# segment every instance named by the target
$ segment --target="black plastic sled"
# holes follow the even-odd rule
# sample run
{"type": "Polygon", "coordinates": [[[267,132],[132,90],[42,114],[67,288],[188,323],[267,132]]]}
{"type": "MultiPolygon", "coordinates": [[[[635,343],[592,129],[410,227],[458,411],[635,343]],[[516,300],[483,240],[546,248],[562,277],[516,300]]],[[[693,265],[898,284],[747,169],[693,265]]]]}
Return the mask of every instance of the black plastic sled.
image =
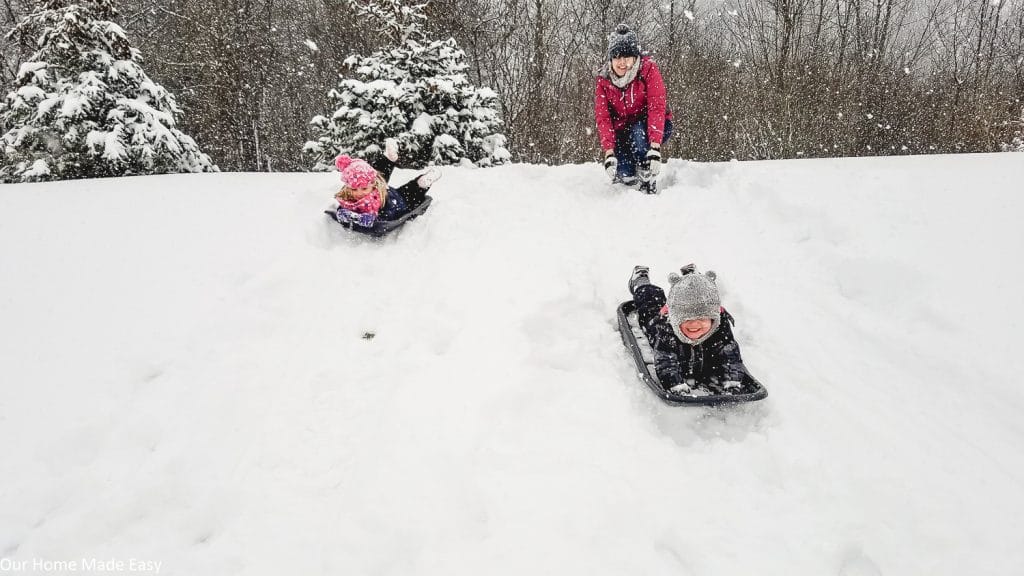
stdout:
{"type": "Polygon", "coordinates": [[[345,221],[338,221],[336,210],[325,210],[325,212],[330,218],[343,227],[352,231],[376,237],[384,236],[402,226],[407,222],[423,214],[428,208],[432,201],[432,197],[428,195],[421,203],[409,212],[398,219],[392,220],[377,220],[372,227],[368,227],[357,226],[345,221]]]}
{"type": "Polygon", "coordinates": [[[622,303],[618,308],[618,318],[619,330],[624,344],[632,354],[639,375],[646,385],[666,403],[673,406],[694,405],[714,406],[722,404],[747,402],[761,400],[767,396],[767,389],[749,374],[745,374],[740,388],[736,391],[727,390],[715,384],[707,383],[698,384],[690,394],[678,394],[665,389],[658,380],[653,365],[653,356],[642,330],[637,322],[636,306],[634,301],[630,300],[622,303]]]}

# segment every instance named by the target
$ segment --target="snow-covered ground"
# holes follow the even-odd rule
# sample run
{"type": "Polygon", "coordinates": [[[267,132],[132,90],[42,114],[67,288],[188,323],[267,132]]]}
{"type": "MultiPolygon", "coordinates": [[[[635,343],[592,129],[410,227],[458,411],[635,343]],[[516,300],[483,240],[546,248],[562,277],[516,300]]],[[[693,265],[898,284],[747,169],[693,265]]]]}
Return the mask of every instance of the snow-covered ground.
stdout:
{"type": "Polygon", "coordinates": [[[93,571],[109,560],[159,562],[160,575],[646,574],[703,575],[1007,575],[1024,573],[1024,341],[1022,279],[1024,154],[1006,154],[715,164],[668,163],[659,197],[610,187],[598,165],[444,170],[430,213],[379,242],[338,230],[322,213],[335,189],[335,174],[209,174],[3,186],[0,195],[0,571],[31,574],[93,571]],[[718,409],[666,407],[640,383],[616,331],[615,316],[632,264],[649,264],[658,280],[688,261],[716,271],[748,366],[770,391],[761,403],[718,409]]]}

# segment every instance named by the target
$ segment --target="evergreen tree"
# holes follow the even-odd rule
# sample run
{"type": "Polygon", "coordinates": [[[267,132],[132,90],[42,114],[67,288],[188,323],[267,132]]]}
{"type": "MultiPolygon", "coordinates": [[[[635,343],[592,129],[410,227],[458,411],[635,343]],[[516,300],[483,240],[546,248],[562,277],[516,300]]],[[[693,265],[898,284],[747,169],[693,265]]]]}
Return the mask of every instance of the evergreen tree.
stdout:
{"type": "Polygon", "coordinates": [[[112,0],[42,0],[9,34],[33,38],[38,49],[19,69],[14,88],[0,104],[0,125],[3,163],[0,167],[0,180],[11,182],[185,172],[216,171],[208,156],[202,153],[192,138],[174,128],[180,111],[173,96],[143,72],[139,50],[132,48],[122,28],[111,21],[116,15],[112,0]]]}
{"type": "Polygon", "coordinates": [[[403,161],[414,167],[430,163],[445,165],[467,162],[482,166],[505,163],[509,158],[504,135],[498,132],[501,122],[497,110],[497,96],[491,89],[474,87],[467,78],[466,56],[454,40],[432,41],[425,38],[422,29],[424,4],[411,4],[406,0],[372,0],[367,3],[350,0],[351,9],[360,17],[374,22],[393,47],[375,52],[369,56],[351,56],[344,62],[358,77],[344,79],[327,95],[338,106],[331,117],[317,116],[312,120],[317,139],[306,143],[305,151],[313,156],[316,170],[330,169],[337,154],[365,155],[376,151],[385,138],[394,137],[401,143],[403,161]]]}

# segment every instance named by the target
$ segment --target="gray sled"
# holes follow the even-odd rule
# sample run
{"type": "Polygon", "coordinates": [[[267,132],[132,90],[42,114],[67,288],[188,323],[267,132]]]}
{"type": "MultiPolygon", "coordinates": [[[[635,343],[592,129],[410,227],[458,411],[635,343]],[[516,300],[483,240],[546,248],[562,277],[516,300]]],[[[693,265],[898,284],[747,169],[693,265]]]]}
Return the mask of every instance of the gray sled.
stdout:
{"type": "Polygon", "coordinates": [[[726,390],[716,383],[698,383],[689,394],[680,394],[672,392],[663,387],[656,376],[653,353],[638,322],[635,302],[631,300],[622,303],[618,308],[618,322],[620,334],[624,344],[632,355],[639,375],[646,385],[666,403],[673,406],[694,405],[717,405],[761,400],[767,396],[767,389],[751,375],[745,373],[739,390],[726,390]]]}
{"type": "Polygon", "coordinates": [[[430,205],[432,201],[432,197],[427,195],[421,203],[406,214],[399,218],[394,220],[377,220],[371,228],[363,227],[344,221],[339,221],[335,210],[325,210],[326,214],[337,223],[348,230],[376,237],[381,237],[399,228],[409,221],[423,214],[430,205]]]}

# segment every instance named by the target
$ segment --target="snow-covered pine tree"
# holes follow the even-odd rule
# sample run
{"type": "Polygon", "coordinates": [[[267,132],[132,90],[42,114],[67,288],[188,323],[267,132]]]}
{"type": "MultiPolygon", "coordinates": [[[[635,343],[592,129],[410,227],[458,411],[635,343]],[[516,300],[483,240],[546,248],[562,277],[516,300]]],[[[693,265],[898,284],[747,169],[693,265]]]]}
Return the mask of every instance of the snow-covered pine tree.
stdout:
{"type": "Polygon", "coordinates": [[[358,78],[344,78],[328,95],[337,108],[330,117],[316,116],[312,121],[316,139],[306,143],[304,150],[313,157],[317,171],[330,169],[337,153],[361,156],[377,151],[385,138],[398,138],[402,148],[402,163],[418,167],[429,163],[444,165],[468,162],[481,166],[501,164],[509,159],[505,136],[498,131],[501,125],[497,109],[497,96],[491,89],[472,86],[467,77],[466,55],[453,39],[441,41],[426,39],[422,27],[426,4],[408,0],[349,0],[350,9],[359,17],[373,21],[392,47],[366,56],[351,55],[344,63],[358,78]]]}
{"type": "Polygon", "coordinates": [[[14,89],[0,104],[0,143],[3,147],[0,181],[15,182],[182,172],[217,171],[207,155],[202,153],[193,139],[175,128],[178,109],[174,97],[142,71],[140,52],[131,46],[122,28],[112,21],[116,14],[112,0],[42,0],[9,34],[32,38],[38,50],[20,66],[14,89]]]}

